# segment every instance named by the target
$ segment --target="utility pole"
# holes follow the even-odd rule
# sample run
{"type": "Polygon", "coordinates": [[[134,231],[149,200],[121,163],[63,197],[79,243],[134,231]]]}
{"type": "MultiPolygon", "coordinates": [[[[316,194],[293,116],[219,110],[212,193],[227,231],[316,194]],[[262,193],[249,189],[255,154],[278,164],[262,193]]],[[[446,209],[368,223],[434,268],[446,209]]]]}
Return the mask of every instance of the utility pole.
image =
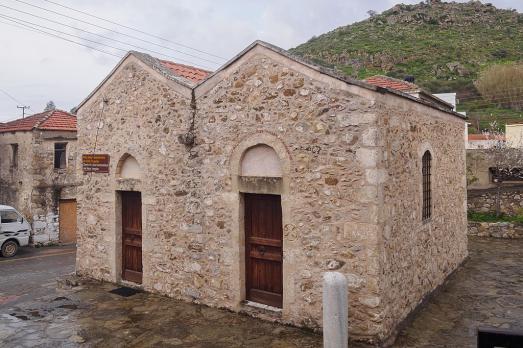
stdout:
{"type": "Polygon", "coordinates": [[[29,106],[17,106],[18,109],[22,109],[22,115],[23,113],[22,117],[23,116],[22,118],[25,118],[25,109],[29,109],[31,107],[29,106]]]}

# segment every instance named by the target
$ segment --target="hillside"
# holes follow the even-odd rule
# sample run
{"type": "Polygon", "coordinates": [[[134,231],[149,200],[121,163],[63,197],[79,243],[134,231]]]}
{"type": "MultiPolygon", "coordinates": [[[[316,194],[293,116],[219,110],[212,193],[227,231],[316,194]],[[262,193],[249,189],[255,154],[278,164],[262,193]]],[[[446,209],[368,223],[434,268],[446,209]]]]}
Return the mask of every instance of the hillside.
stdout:
{"type": "Polygon", "coordinates": [[[522,115],[512,110],[500,110],[494,105],[490,105],[478,98],[473,82],[480,71],[491,64],[521,61],[523,54],[523,15],[513,10],[498,9],[492,5],[474,1],[465,3],[443,2],[439,0],[431,0],[415,5],[398,5],[380,14],[375,14],[368,19],[354,24],[338,28],[328,33],[313,38],[291,51],[321,64],[335,68],[348,75],[362,79],[375,74],[382,74],[402,79],[407,75],[415,77],[417,83],[432,92],[457,92],[462,101],[461,108],[472,113],[472,117],[478,117],[484,125],[492,112],[508,122],[523,121],[522,115]]]}

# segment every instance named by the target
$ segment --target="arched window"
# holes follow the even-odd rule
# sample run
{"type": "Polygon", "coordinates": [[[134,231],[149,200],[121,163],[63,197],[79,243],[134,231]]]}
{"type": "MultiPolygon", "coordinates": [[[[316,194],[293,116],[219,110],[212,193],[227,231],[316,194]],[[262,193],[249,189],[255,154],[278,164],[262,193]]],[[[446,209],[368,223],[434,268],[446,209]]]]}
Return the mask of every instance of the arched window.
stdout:
{"type": "Polygon", "coordinates": [[[279,157],[274,149],[268,145],[260,144],[247,149],[243,155],[241,162],[241,175],[244,176],[269,177],[282,177],[282,169],[279,157]]]}
{"type": "Polygon", "coordinates": [[[141,169],[136,159],[132,156],[126,153],[120,160],[117,167],[117,176],[122,179],[141,179],[141,169]]]}
{"type": "Polygon", "coordinates": [[[422,213],[422,220],[425,221],[431,218],[432,212],[432,205],[431,182],[431,163],[432,157],[430,151],[426,151],[422,158],[422,188],[423,192],[422,213]]]}

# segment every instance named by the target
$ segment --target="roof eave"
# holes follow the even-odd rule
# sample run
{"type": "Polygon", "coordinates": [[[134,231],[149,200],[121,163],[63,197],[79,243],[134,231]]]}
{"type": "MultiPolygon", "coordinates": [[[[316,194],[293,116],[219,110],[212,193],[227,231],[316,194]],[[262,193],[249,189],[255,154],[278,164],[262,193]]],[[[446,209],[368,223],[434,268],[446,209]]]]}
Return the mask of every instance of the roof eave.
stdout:
{"type": "Polygon", "coordinates": [[[162,75],[170,80],[174,81],[183,86],[189,89],[193,89],[196,85],[196,84],[189,80],[174,74],[169,70],[161,64],[159,59],[142,52],[134,51],[129,51],[117,64],[110,72],[97,86],[77,107],[77,111],[86,104],[103,86],[115,73],[123,64],[130,56],[132,56],[162,75]]]}
{"type": "Polygon", "coordinates": [[[94,96],[101,88],[113,75],[127,59],[131,54],[131,51],[124,56],[110,72],[96,87],[81,103],[76,106],[77,110],[78,110],[94,96]]]}

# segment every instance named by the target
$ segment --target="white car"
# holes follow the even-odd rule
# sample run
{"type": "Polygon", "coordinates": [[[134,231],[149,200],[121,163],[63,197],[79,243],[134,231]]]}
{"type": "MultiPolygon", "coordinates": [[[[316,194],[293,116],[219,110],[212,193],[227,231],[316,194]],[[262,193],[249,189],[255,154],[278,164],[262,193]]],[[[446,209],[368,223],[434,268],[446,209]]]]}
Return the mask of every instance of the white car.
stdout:
{"type": "Polygon", "coordinates": [[[11,257],[16,255],[19,247],[28,245],[31,227],[28,221],[17,211],[12,206],[0,205],[0,254],[5,257],[11,257]]]}

